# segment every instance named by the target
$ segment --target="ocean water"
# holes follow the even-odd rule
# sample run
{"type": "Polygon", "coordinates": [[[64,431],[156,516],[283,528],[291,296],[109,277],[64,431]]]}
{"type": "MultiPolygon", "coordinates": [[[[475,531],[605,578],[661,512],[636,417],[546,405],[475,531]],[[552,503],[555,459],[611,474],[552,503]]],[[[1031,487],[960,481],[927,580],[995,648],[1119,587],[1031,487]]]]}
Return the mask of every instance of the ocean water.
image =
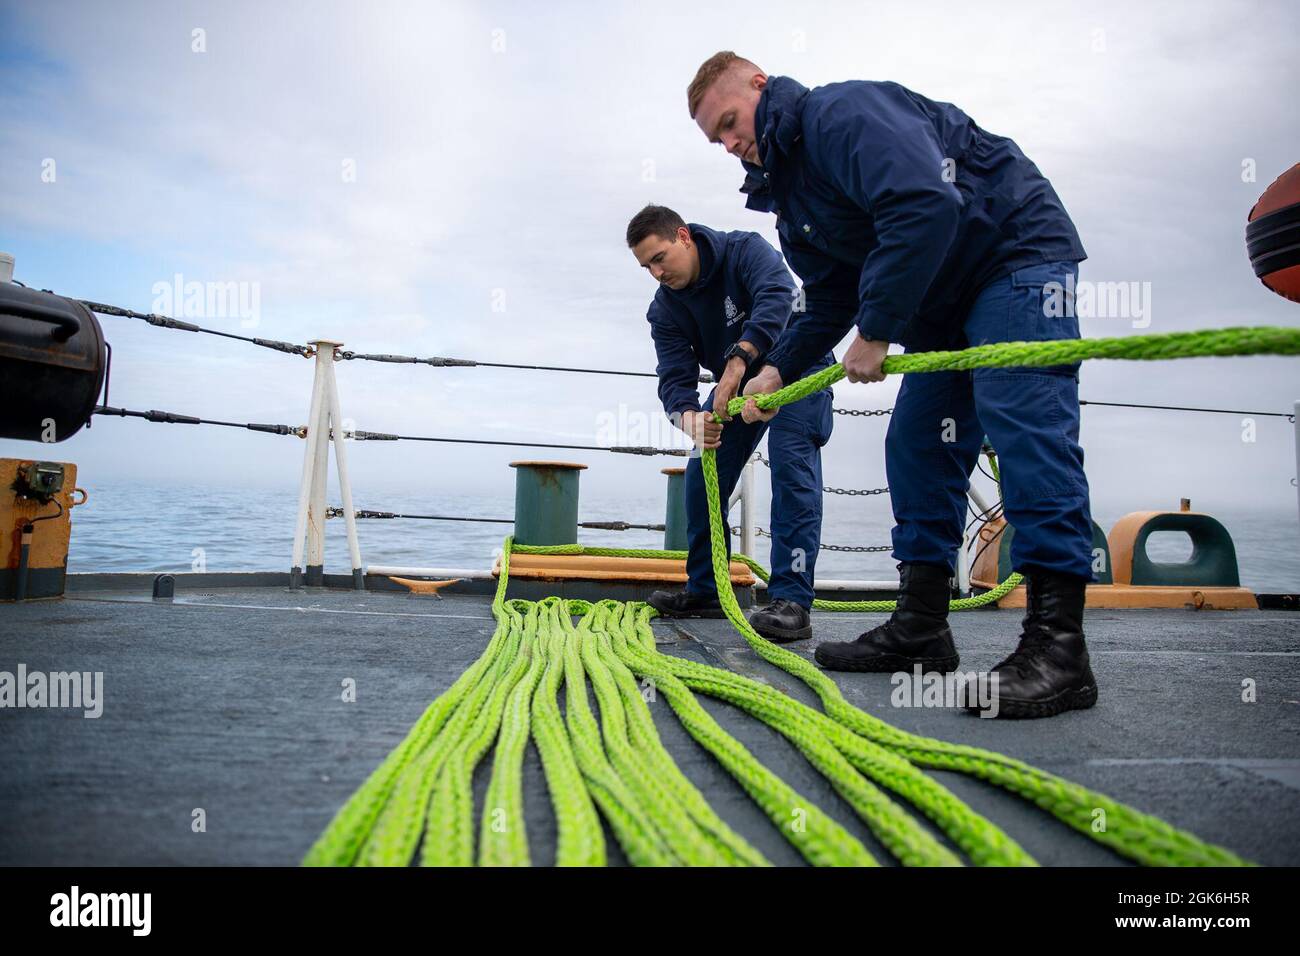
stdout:
{"type": "MultiPolygon", "coordinates": [[[[92,488],[89,503],[75,509],[68,567],[71,572],[144,571],[151,572],[289,570],[297,502],[296,486],[272,490],[104,482],[92,488]]],[[[512,525],[404,519],[357,521],[363,564],[487,568],[512,525]]],[[[1234,538],[1243,585],[1261,592],[1300,592],[1300,522],[1295,511],[1242,511],[1215,512],[1234,538]]],[[[826,495],[823,543],[851,545],[889,545],[892,522],[887,496],[853,497],[826,495]]],[[[358,509],[510,519],[513,514],[513,496],[415,495],[405,491],[368,490],[353,501],[358,509]]],[[[580,520],[662,523],[665,515],[662,496],[605,498],[585,494],[580,500],[580,520]]],[[[819,576],[831,578],[895,579],[897,573],[890,555],[823,551],[816,566],[819,576]]],[[[662,548],[662,532],[643,531],[615,532],[579,529],[579,541],[593,545],[635,548],[662,548]]],[[[344,574],[349,566],[344,521],[340,518],[327,521],[325,570],[344,574]]],[[[1172,536],[1170,541],[1152,545],[1151,556],[1165,560],[1185,559],[1188,549],[1185,536],[1172,536]]],[[[1105,530],[1130,508],[1094,508],[1094,517],[1105,530]]],[[[769,541],[759,537],[756,558],[769,567],[769,541]]],[[[760,491],[758,526],[768,528],[766,495],[760,491]]],[[[739,523],[739,507],[732,511],[732,524],[739,523]]]]}

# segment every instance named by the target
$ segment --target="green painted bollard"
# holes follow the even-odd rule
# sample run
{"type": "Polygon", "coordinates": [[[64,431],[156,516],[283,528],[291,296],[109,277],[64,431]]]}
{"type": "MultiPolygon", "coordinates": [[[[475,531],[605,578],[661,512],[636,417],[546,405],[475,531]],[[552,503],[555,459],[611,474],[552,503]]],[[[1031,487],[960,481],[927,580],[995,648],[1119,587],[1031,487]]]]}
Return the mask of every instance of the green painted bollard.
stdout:
{"type": "Polygon", "coordinates": [[[1119,520],[1110,535],[1115,544],[1118,573],[1123,582],[1138,586],[1240,587],[1240,578],[1234,543],[1225,526],[1208,514],[1191,512],[1189,499],[1184,499],[1178,512],[1135,512],[1119,520]],[[1179,532],[1190,538],[1192,554],[1183,562],[1165,562],[1153,558],[1146,552],[1151,535],[1179,532]]]}
{"type": "Polygon", "coordinates": [[[684,484],[685,467],[670,467],[661,469],[661,473],[667,476],[667,498],[665,522],[664,549],[686,551],[688,547],[684,484]]]}
{"type": "Polygon", "coordinates": [[[577,543],[577,525],[580,471],[586,469],[587,465],[562,462],[534,461],[516,461],[509,464],[516,469],[516,493],[514,527],[515,543],[529,545],[560,545],[577,543]]]}
{"type": "MultiPolygon", "coordinates": [[[[1092,524],[1092,559],[1093,583],[1108,585],[1114,583],[1114,579],[1111,564],[1111,556],[1107,535],[1095,521],[1092,524]]],[[[999,581],[1005,580],[1012,572],[1012,568],[1010,551],[1015,532],[1011,525],[1007,524],[999,544],[998,567],[999,581]]]]}

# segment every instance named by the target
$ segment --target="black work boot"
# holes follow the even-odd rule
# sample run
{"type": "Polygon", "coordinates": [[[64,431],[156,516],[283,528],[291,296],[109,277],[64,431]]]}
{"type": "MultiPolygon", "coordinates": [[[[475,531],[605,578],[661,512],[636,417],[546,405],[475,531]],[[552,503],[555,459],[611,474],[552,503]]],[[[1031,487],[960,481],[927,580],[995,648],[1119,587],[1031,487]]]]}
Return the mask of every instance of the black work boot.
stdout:
{"type": "Polygon", "coordinates": [[[678,618],[724,618],[725,614],[716,593],[706,595],[694,593],[686,590],[678,591],[668,591],[658,590],[651,593],[647,602],[664,616],[678,618]]]}
{"type": "MultiPolygon", "coordinates": [[[[1087,709],[1097,701],[1097,684],[1091,669],[1082,626],[1086,592],[1086,580],[1049,571],[1026,574],[1027,606],[1019,646],[989,674],[997,674],[997,685],[990,684],[990,692],[995,695],[996,716],[1015,718],[1049,717],[1073,709],[1087,709]]],[[[968,703],[967,710],[980,710],[976,703],[968,703]]]]}
{"type": "Polygon", "coordinates": [[[816,648],[815,659],[822,666],[830,670],[881,672],[910,671],[919,664],[924,672],[949,672],[957,667],[959,658],[947,620],[951,592],[949,571],[936,565],[900,563],[900,592],[896,610],[886,622],[866,632],[853,641],[823,643],[816,648]]]}
{"type": "Polygon", "coordinates": [[[809,610],[794,602],[780,597],[762,608],[753,612],[749,618],[750,625],[762,636],[772,641],[781,643],[810,638],[812,634],[811,619],[809,610]]]}

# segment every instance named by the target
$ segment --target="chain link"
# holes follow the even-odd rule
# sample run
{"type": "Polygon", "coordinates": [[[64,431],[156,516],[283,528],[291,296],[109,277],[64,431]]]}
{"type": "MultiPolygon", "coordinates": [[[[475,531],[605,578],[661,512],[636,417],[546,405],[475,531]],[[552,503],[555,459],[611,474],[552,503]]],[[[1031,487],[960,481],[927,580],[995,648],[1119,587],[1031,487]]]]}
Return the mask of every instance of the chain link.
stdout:
{"type": "Polygon", "coordinates": [[[892,414],[893,408],[871,410],[851,409],[833,408],[833,413],[837,415],[856,417],[874,417],[892,414]]]}
{"type": "MultiPolygon", "coordinates": [[[[873,496],[889,493],[889,487],[870,489],[847,489],[828,486],[823,486],[823,493],[851,496],[873,496]]],[[[760,452],[755,452],[756,459],[770,469],[771,465],[770,461],[764,458],[760,452]]]]}
{"type": "MultiPolygon", "coordinates": [[[[852,553],[879,553],[891,551],[893,546],[845,546],[821,544],[818,550],[852,553]]],[[[773,536],[768,530],[756,526],[755,531],[758,536],[772,538],[773,536]]],[[[732,534],[740,534],[739,529],[733,527],[732,534]]]]}

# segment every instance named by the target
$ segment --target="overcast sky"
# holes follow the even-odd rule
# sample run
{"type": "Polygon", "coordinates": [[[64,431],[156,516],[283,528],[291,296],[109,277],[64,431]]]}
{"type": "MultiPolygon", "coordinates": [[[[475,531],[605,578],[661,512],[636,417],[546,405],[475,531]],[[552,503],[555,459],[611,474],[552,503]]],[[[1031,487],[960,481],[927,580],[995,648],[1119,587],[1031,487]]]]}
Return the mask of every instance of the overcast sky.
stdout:
{"type": "MultiPolygon", "coordinates": [[[[333,337],[352,350],[651,371],[655,358],[643,315],[654,288],[621,241],[628,217],[649,200],[720,229],[755,229],[776,243],[771,218],[743,210],[739,162],[705,141],[686,113],[685,86],[704,57],[728,48],[809,86],[845,79],[889,79],[963,108],[984,128],[1014,138],[1057,187],[1089,250],[1083,281],[1151,283],[1147,317],[1084,319],[1085,336],[1300,321],[1300,307],[1270,293],[1253,277],[1243,246],[1245,217],[1260,191],[1300,157],[1299,8],[1293,3],[825,3],[809,4],[368,3],[3,3],[0,30],[0,249],[16,256],[16,278],[34,286],[149,312],[162,282],[242,283],[259,294],[255,328],[235,314],[190,319],[216,329],[298,342],[333,337]]],[[[336,366],[345,416],[364,429],[399,433],[593,443],[604,416],[660,417],[652,379],[349,363],[336,366]]],[[[1201,508],[1256,506],[1295,518],[1293,430],[1285,419],[1258,419],[1255,442],[1244,441],[1241,416],[1085,408],[1083,440],[1095,499],[1121,509],[1173,506],[1185,495],[1201,508]]],[[[311,362],[252,346],[103,317],[115,353],[110,404],[239,421],[303,423],[310,395],[311,362]]],[[[92,429],[40,454],[79,463],[82,485],[141,477],[192,483],[295,484],[303,446],[294,438],[100,418],[92,429]]],[[[1085,365],[1084,399],[1288,412],[1300,392],[1297,360],[1257,358],[1085,365]]],[[[544,454],[520,449],[374,442],[350,445],[356,487],[482,492],[509,502],[510,459],[544,454]]],[[[862,488],[884,484],[880,420],[840,419],[826,458],[828,483],[862,488]]],[[[665,460],[561,451],[547,455],[588,462],[583,494],[657,493],[665,460]]],[[[898,386],[837,385],[839,407],[889,407],[898,386]]],[[[0,440],[0,456],[33,456],[39,445],[0,440]]]]}

